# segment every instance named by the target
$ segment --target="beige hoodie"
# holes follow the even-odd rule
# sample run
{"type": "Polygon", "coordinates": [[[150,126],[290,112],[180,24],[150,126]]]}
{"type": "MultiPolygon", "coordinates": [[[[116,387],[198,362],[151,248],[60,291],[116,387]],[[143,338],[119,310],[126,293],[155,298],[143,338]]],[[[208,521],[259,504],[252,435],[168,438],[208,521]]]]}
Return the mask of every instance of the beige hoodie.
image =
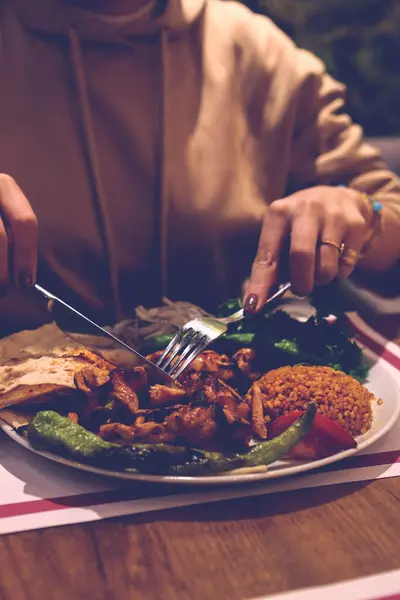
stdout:
{"type": "MultiPolygon", "coordinates": [[[[240,4],[215,0],[169,0],[161,18],[146,9],[125,17],[109,17],[78,10],[62,0],[3,0],[1,25],[0,86],[0,171],[13,176],[29,199],[40,221],[40,283],[104,323],[131,314],[138,303],[157,304],[162,294],[196,302],[209,307],[240,291],[240,285],[250,267],[265,206],[291,191],[315,184],[350,184],[377,195],[383,202],[400,205],[400,183],[385,167],[375,150],[362,143],[362,132],[343,112],[343,86],[328,77],[320,60],[298,48],[266,18],[252,14],[240,4]]],[[[12,298],[0,305],[2,318],[7,317],[13,328],[38,325],[42,317],[31,300],[12,298]]]]}

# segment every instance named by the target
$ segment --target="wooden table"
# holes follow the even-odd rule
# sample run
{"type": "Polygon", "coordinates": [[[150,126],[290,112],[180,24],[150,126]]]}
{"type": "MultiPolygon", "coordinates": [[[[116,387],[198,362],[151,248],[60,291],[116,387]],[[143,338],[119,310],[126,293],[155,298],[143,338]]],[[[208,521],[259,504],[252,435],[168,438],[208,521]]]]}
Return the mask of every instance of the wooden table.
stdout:
{"type": "MultiPolygon", "coordinates": [[[[72,526],[0,537],[0,600],[209,600],[239,600],[305,586],[326,584],[347,578],[364,576],[400,567],[400,477],[367,483],[350,484],[255,497],[72,526]]],[[[400,331],[393,320],[390,330],[400,331]]]]}

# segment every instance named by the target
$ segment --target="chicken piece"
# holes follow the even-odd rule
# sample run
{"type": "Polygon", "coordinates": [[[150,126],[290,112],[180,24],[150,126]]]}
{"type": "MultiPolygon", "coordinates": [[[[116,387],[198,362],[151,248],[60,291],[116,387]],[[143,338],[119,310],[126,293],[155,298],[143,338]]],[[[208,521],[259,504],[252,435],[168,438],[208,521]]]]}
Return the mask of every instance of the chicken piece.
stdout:
{"type": "Polygon", "coordinates": [[[183,403],[186,397],[185,389],[178,384],[169,386],[165,385],[157,384],[150,387],[149,393],[150,403],[151,406],[159,406],[172,404],[183,403]]]}
{"type": "MultiPolygon", "coordinates": [[[[214,373],[210,374],[207,370],[201,371],[192,371],[191,373],[190,368],[179,378],[182,385],[186,392],[186,395],[190,398],[194,397],[201,390],[205,389],[207,382],[219,380],[222,381],[219,377],[219,372],[214,373]]],[[[210,398],[209,403],[213,403],[213,391],[210,391],[210,398]]],[[[233,389],[232,392],[236,393],[233,389]]]]}
{"type": "Polygon", "coordinates": [[[208,375],[207,373],[199,372],[190,372],[186,371],[179,379],[180,382],[186,394],[189,398],[193,397],[198,391],[204,389],[204,381],[208,375]]]}
{"type": "Polygon", "coordinates": [[[134,435],[134,427],[120,423],[108,423],[102,425],[99,430],[98,434],[102,439],[107,440],[115,440],[119,438],[128,443],[133,441],[134,435]]]}
{"type": "Polygon", "coordinates": [[[222,406],[229,406],[232,412],[242,411],[242,416],[247,416],[250,412],[249,406],[237,391],[214,375],[203,373],[193,373],[188,376],[183,384],[183,386],[186,392],[186,396],[196,403],[200,402],[204,406],[215,404],[219,404],[222,406]]]}
{"type": "Polygon", "coordinates": [[[124,378],[126,382],[129,386],[136,394],[144,390],[148,385],[149,377],[145,367],[141,366],[137,366],[129,370],[124,370],[124,378]]]}
{"type": "Polygon", "coordinates": [[[106,423],[108,424],[103,424],[100,428],[98,432],[98,436],[106,440],[112,440],[118,437],[118,430],[117,425],[120,425],[117,423],[106,423]]]}
{"type": "Polygon", "coordinates": [[[212,375],[209,375],[204,382],[204,388],[196,392],[191,403],[192,406],[198,403],[202,406],[213,405],[219,409],[219,413],[223,418],[223,422],[219,418],[220,425],[224,427],[221,436],[229,443],[230,440],[235,440],[242,445],[251,438],[252,430],[250,419],[251,417],[251,411],[250,407],[236,391],[224,382],[212,375]],[[224,422],[226,426],[223,426],[224,422]]]}
{"type": "Polygon", "coordinates": [[[233,368],[233,363],[231,359],[225,354],[221,354],[219,357],[219,367],[217,373],[218,379],[225,381],[229,381],[233,379],[235,375],[233,368]]]}
{"type": "Polygon", "coordinates": [[[74,412],[70,412],[69,414],[68,412],[67,418],[74,423],[77,424],[79,423],[79,419],[78,414],[74,412]]]}
{"type": "Polygon", "coordinates": [[[214,373],[221,379],[227,381],[233,378],[234,374],[232,368],[233,364],[227,355],[218,355],[215,351],[209,350],[203,352],[193,360],[189,367],[189,371],[200,372],[214,373]]]}
{"type": "Polygon", "coordinates": [[[222,407],[225,417],[230,424],[236,423],[240,423],[248,425],[250,424],[250,407],[236,391],[224,382],[217,379],[214,386],[215,394],[215,403],[222,407]]]}
{"type": "Polygon", "coordinates": [[[177,405],[172,407],[140,411],[140,415],[135,422],[135,439],[145,443],[156,443],[160,442],[186,444],[192,446],[209,446],[215,443],[217,437],[217,424],[215,418],[215,407],[211,407],[203,408],[189,404],[190,405],[177,405]]]}
{"type": "MultiPolygon", "coordinates": [[[[162,355],[164,351],[165,350],[160,350],[146,356],[146,359],[155,364],[157,364],[157,363],[159,359],[162,355]]],[[[172,366],[178,362],[181,355],[177,354],[172,360],[170,364],[170,366],[172,366]]],[[[168,360],[171,356],[171,355],[170,352],[167,356],[168,360]]]]}
{"type": "Polygon", "coordinates": [[[254,370],[254,364],[257,357],[254,349],[248,348],[241,348],[233,355],[233,359],[236,363],[240,371],[248,377],[253,381],[261,377],[261,373],[254,370]]]}
{"type": "Polygon", "coordinates": [[[136,442],[145,443],[170,443],[174,441],[176,436],[175,433],[163,424],[152,421],[145,421],[145,417],[141,416],[135,420],[134,429],[134,438],[136,442]]]}
{"type": "Polygon", "coordinates": [[[82,392],[82,402],[79,411],[80,420],[82,419],[84,423],[89,419],[91,414],[97,407],[102,405],[102,399],[106,392],[106,386],[110,380],[110,371],[106,369],[100,369],[99,367],[91,365],[84,368],[74,374],[74,381],[75,385],[80,392],[82,392]]]}
{"type": "Polygon", "coordinates": [[[251,436],[252,430],[250,422],[239,418],[225,419],[221,420],[222,408],[216,405],[199,406],[194,402],[187,405],[177,405],[163,408],[141,409],[137,412],[134,423],[130,425],[119,423],[104,424],[100,427],[99,434],[103,439],[112,440],[118,439],[130,443],[171,443],[211,449],[220,448],[224,446],[232,448],[232,443],[242,445],[251,436]]]}
{"type": "Polygon", "coordinates": [[[204,351],[197,356],[191,363],[189,369],[198,372],[202,371],[206,371],[210,373],[216,373],[218,370],[218,364],[219,356],[216,352],[212,351],[204,351]]]}
{"type": "Polygon", "coordinates": [[[249,420],[250,412],[248,405],[244,401],[238,404],[234,398],[230,394],[218,393],[217,404],[222,407],[223,412],[228,423],[232,424],[236,422],[244,422],[249,423],[248,418],[249,420]]]}
{"type": "Polygon", "coordinates": [[[242,398],[238,392],[226,383],[213,375],[209,375],[204,382],[204,393],[209,403],[209,404],[216,403],[221,403],[221,398],[227,398],[229,397],[236,406],[244,402],[243,398],[242,398]]]}
{"type": "Polygon", "coordinates": [[[136,420],[134,425],[126,425],[119,423],[106,424],[101,427],[99,432],[99,436],[107,440],[118,440],[118,438],[127,443],[145,443],[149,444],[162,443],[171,443],[175,441],[176,437],[176,433],[165,423],[162,424],[151,421],[145,421],[143,417],[136,420]]]}
{"type": "Polygon", "coordinates": [[[137,395],[126,382],[124,372],[116,370],[111,373],[112,391],[110,395],[110,401],[116,401],[127,408],[130,413],[135,414],[139,407],[139,400],[137,395]]]}
{"type": "Polygon", "coordinates": [[[89,366],[77,371],[74,375],[74,382],[77,389],[87,394],[89,394],[97,388],[102,386],[106,384],[110,379],[110,371],[108,370],[99,368],[95,366],[89,366]]]}
{"type": "Polygon", "coordinates": [[[255,434],[262,439],[267,439],[267,430],[266,425],[264,419],[263,398],[261,388],[255,382],[252,387],[252,421],[253,429],[255,434]]]}
{"type": "Polygon", "coordinates": [[[209,407],[205,408],[188,405],[182,407],[177,411],[168,416],[165,421],[166,428],[174,432],[177,438],[190,446],[195,446],[202,447],[215,441],[217,437],[217,424],[215,418],[215,407],[209,407]]]}
{"type": "Polygon", "coordinates": [[[157,351],[152,353],[146,356],[146,359],[151,362],[155,364],[163,354],[164,350],[159,350],[157,351]]]}

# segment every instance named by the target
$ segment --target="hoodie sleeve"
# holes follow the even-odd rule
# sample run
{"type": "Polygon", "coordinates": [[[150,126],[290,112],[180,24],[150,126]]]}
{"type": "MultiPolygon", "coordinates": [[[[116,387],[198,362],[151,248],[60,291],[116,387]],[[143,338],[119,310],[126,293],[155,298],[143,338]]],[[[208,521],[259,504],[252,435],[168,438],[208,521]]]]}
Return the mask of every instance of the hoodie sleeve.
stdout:
{"type": "Polygon", "coordinates": [[[291,187],[298,189],[309,185],[312,179],[314,184],[335,185],[343,184],[374,196],[395,212],[400,219],[400,179],[386,167],[377,149],[365,142],[362,128],[354,123],[345,111],[345,86],[335,80],[327,74],[324,64],[313,54],[292,46],[294,65],[297,75],[296,101],[294,135],[291,160],[291,187]]]}

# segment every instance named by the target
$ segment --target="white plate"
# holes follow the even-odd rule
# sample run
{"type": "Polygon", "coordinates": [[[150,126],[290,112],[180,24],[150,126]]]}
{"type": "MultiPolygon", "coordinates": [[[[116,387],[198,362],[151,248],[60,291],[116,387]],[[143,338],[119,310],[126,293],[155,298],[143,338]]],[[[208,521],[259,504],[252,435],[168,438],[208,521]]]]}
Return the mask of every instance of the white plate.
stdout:
{"type": "Polygon", "coordinates": [[[363,451],[385,435],[392,427],[400,415],[400,388],[395,378],[384,362],[380,360],[372,366],[366,386],[379,399],[383,400],[382,404],[373,403],[373,421],[371,429],[365,434],[357,438],[358,444],[357,448],[341,452],[324,459],[306,462],[278,461],[261,471],[258,469],[247,473],[231,472],[225,474],[201,477],[163,476],[142,474],[132,471],[128,472],[112,471],[95,467],[70,460],[49,452],[40,452],[34,449],[27,440],[20,435],[10,426],[4,423],[0,426],[3,431],[19,444],[29,450],[58,463],[81,470],[104,476],[128,480],[187,485],[222,485],[237,484],[272,479],[294,475],[317,469],[336,462],[363,451]]]}

